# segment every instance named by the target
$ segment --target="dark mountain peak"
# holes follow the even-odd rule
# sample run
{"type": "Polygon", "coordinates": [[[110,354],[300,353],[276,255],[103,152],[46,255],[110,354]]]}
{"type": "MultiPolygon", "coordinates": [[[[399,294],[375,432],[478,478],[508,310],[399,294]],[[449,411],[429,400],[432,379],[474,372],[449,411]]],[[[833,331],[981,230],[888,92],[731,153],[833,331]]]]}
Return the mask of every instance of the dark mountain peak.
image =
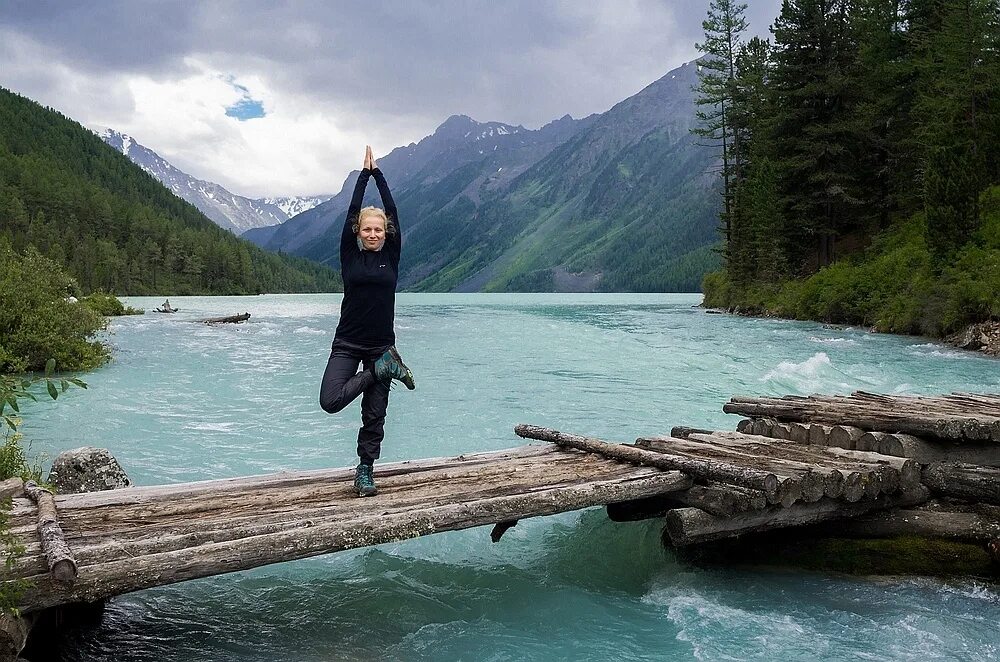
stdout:
{"type": "Polygon", "coordinates": [[[455,137],[462,138],[468,131],[477,129],[481,124],[466,115],[456,115],[449,116],[435,131],[434,134],[441,137],[455,137]]]}

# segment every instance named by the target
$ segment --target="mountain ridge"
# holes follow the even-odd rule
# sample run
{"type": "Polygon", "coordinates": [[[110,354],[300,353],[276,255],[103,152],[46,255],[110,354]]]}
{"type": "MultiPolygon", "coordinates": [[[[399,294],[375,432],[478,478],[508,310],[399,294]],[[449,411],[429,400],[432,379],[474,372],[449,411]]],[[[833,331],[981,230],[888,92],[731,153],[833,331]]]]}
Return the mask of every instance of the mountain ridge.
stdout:
{"type": "Polygon", "coordinates": [[[198,178],[181,170],[150,148],[137,141],[134,137],[107,127],[103,127],[95,131],[105,142],[120,152],[162,183],[174,193],[192,204],[219,226],[239,235],[251,229],[279,225],[293,216],[308,210],[327,200],[332,196],[295,196],[250,198],[233,193],[219,184],[198,178]]]}

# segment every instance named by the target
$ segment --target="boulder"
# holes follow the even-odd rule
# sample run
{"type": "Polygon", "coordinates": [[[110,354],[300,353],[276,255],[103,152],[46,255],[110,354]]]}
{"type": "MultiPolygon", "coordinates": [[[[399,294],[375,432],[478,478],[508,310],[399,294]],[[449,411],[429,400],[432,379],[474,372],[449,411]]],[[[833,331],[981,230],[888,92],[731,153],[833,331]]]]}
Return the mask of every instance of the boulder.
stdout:
{"type": "Polygon", "coordinates": [[[128,487],[132,484],[125,471],[107,449],[91,447],[83,447],[65,451],[54,459],[47,481],[55,488],[57,493],[66,494],[99,491],[128,487]]]}

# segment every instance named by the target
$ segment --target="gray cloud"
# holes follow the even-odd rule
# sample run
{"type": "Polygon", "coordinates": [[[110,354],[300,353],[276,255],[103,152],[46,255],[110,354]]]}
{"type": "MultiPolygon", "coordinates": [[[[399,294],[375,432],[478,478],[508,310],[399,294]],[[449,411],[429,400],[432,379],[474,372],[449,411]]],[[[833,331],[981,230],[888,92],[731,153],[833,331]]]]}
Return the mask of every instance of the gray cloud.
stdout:
{"type": "MultiPolygon", "coordinates": [[[[280,3],[257,0],[190,2],[186,0],[63,2],[55,0],[13,0],[0,14],[0,58],[17,43],[35,49],[48,66],[27,71],[29,57],[21,57],[0,69],[0,84],[59,107],[65,102],[67,112],[79,113],[82,106],[66,82],[91,77],[113,87],[120,79],[136,74],[155,79],[183,78],[198,69],[191,59],[243,80],[250,76],[266,80],[274,95],[306,99],[315,112],[335,118],[341,130],[377,125],[387,140],[418,140],[451,114],[464,113],[480,120],[496,120],[536,127],[569,112],[576,117],[605,110],[696,55],[709,0],[613,0],[602,2],[515,0],[506,2],[413,0],[375,3],[303,1],[280,3]],[[52,71],[62,66],[65,76],[52,71]]],[[[747,13],[753,33],[766,34],[781,0],[755,0],[747,13]]],[[[102,117],[117,117],[128,112],[107,102],[102,117]]],[[[83,89],[100,84],[81,82],[83,89]]],[[[94,116],[77,118],[93,123],[94,116]]]]}

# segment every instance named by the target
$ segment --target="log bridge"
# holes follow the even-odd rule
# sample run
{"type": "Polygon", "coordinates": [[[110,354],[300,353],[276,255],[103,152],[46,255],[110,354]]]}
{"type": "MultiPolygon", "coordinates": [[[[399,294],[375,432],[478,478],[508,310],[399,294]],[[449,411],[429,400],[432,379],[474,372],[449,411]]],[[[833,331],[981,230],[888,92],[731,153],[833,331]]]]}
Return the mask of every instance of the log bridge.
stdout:
{"type": "Polygon", "coordinates": [[[882,535],[903,532],[976,540],[1000,546],[1000,395],[958,393],[939,397],[890,396],[858,392],[851,395],[768,398],[733,397],[723,410],[744,417],[733,432],[674,427],[669,435],[642,437],[631,443],[615,443],[530,425],[517,425],[517,436],[548,442],[505,450],[378,465],[379,496],[357,499],[352,490],[353,468],[327,469],[56,496],[19,478],[0,485],[0,496],[12,498],[7,523],[25,551],[4,573],[4,580],[28,580],[19,605],[23,614],[69,603],[93,602],[135,590],[440,532],[493,524],[493,541],[520,519],[602,505],[615,520],[665,517],[666,540],[679,547],[755,532],[833,520],[865,521],[882,535]],[[954,507],[928,506],[932,497],[947,497],[954,507]]]}

